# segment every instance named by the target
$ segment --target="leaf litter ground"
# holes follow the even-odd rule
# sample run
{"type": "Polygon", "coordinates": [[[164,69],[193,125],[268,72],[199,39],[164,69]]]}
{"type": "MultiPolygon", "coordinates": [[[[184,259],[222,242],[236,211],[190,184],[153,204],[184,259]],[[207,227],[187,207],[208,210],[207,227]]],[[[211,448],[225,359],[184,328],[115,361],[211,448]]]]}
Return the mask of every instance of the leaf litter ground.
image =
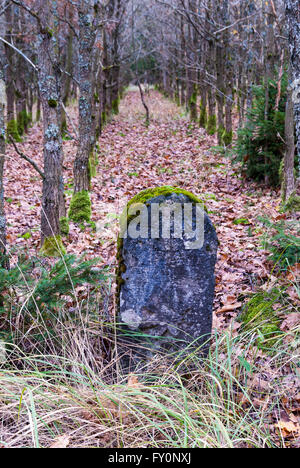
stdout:
{"type": "MultiPolygon", "coordinates": [[[[113,269],[115,265],[118,218],[127,201],[141,190],[164,185],[171,185],[191,191],[203,199],[208,207],[210,216],[215,225],[220,242],[219,257],[216,272],[217,279],[215,309],[217,316],[235,314],[240,306],[239,298],[254,290],[258,284],[268,279],[267,253],[262,250],[256,220],[258,214],[266,214],[274,221],[282,218],[279,212],[280,192],[265,189],[244,180],[228,158],[221,155],[215,149],[217,144],[215,136],[208,136],[205,131],[190,123],[185,113],[174,104],[153,90],[148,98],[151,110],[152,120],[149,129],[144,126],[144,111],[137,91],[128,93],[121,104],[120,114],[107,125],[99,141],[99,164],[92,185],[93,222],[97,223],[97,233],[91,228],[84,229],[71,224],[70,236],[66,241],[67,252],[79,255],[86,253],[88,257],[101,257],[102,263],[113,269]],[[246,220],[241,224],[235,224],[235,220],[246,220]]],[[[36,255],[39,250],[40,235],[41,185],[40,177],[27,162],[20,158],[9,145],[6,172],[6,207],[8,227],[8,243],[28,249],[28,253],[36,255]]],[[[38,124],[33,127],[20,149],[42,167],[42,125],[38,124]]],[[[69,207],[73,187],[72,168],[77,144],[73,141],[64,141],[66,196],[69,207]]],[[[71,108],[71,118],[76,122],[76,110],[71,108]]]]}
{"type": "MultiPolygon", "coordinates": [[[[127,201],[143,189],[166,185],[176,186],[190,191],[204,200],[217,231],[220,243],[218,262],[216,269],[216,295],[214,311],[214,327],[220,331],[232,323],[238,328],[234,319],[240,311],[245,298],[263,284],[268,285],[275,281],[268,259],[268,253],[262,250],[260,236],[263,230],[257,222],[257,216],[265,214],[274,222],[286,218],[280,211],[280,190],[272,190],[247,181],[242,177],[238,167],[231,164],[230,160],[218,152],[216,137],[206,135],[206,131],[191,123],[184,111],[155,91],[151,91],[147,98],[151,111],[151,124],[147,129],[144,123],[144,112],[138,91],[134,90],[127,93],[121,104],[120,114],[107,125],[99,141],[99,162],[96,176],[92,183],[93,222],[97,224],[97,231],[87,225],[84,229],[72,223],[69,236],[65,242],[68,253],[86,254],[88,258],[100,257],[99,266],[107,266],[114,272],[116,257],[116,241],[119,228],[118,219],[127,201]]],[[[8,225],[8,245],[27,249],[29,255],[37,255],[40,247],[40,220],[42,184],[39,176],[27,162],[19,158],[12,146],[8,145],[5,183],[6,209],[8,225]]],[[[291,398],[283,402],[279,414],[273,418],[273,430],[280,431],[281,437],[300,437],[299,420],[295,419],[299,408],[288,408],[299,401],[299,379],[288,369],[274,370],[274,366],[268,364],[266,357],[258,352],[256,364],[262,371],[253,376],[252,387],[261,391],[283,374],[287,393],[292,392],[291,398]]],[[[36,124],[30,130],[29,134],[19,148],[42,167],[42,124],[36,124]]],[[[73,182],[72,172],[74,157],[76,153],[76,139],[73,133],[73,139],[64,142],[64,174],[67,203],[69,207],[72,194],[73,182]]],[[[282,324],[288,330],[294,326],[299,317],[295,311],[282,324]]],[[[69,113],[75,127],[77,119],[76,107],[71,107],[69,113]]],[[[266,401],[257,397],[257,407],[265,405],[266,401]]],[[[236,350],[237,358],[243,356],[244,350],[236,350]]],[[[241,406],[247,404],[241,395],[241,406]]]]}

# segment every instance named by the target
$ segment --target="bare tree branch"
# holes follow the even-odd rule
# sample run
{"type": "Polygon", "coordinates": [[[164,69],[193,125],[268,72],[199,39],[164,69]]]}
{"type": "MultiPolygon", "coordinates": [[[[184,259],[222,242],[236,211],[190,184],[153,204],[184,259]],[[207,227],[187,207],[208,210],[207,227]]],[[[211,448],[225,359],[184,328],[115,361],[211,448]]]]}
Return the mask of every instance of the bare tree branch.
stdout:
{"type": "Polygon", "coordinates": [[[31,164],[33,168],[37,171],[43,180],[45,179],[45,175],[35,162],[27,156],[21,151],[18,148],[15,142],[11,136],[8,136],[9,141],[12,143],[16,152],[21,158],[25,160],[30,164],[31,164]]]}

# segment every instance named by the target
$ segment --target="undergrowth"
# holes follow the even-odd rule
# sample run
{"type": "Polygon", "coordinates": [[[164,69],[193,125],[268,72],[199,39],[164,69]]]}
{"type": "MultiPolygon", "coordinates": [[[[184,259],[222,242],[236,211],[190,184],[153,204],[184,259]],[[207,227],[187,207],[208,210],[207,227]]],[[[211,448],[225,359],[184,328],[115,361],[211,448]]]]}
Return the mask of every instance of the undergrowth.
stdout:
{"type": "MultiPolygon", "coordinates": [[[[297,368],[299,364],[299,327],[273,336],[267,352],[257,346],[260,324],[241,330],[234,321],[227,331],[214,331],[208,358],[200,358],[199,350],[188,351],[175,359],[158,355],[135,375],[126,375],[122,370],[122,353],[116,340],[114,319],[111,310],[113,299],[109,281],[101,277],[102,290],[93,289],[82,298],[76,286],[89,283],[83,271],[92,275],[91,288],[95,287],[94,276],[103,275],[98,270],[91,272],[92,265],[78,261],[71,257],[63,259],[46,272],[40,267],[36,281],[29,282],[26,297],[24,283],[23,302],[17,294],[6,297],[7,291],[19,287],[20,278],[34,276],[31,263],[25,264],[16,280],[11,279],[16,272],[8,273],[1,287],[5,302],[4,307],[15,308],[15,319],[10,323],[16,339],[8,340],[2,335],[0,350],[0,447],[49,447],[64,435],[69,447],[149,448],[240,447],[267,448],[293,446],[294,434],[288,439],[284,438],[278,425],[282,403],[287,398],[293,399],[298,387],[292,385],[293,379],[297,380],[297,368]],[[46,309],[54,315],[51,332],[45,315],[46,309]],[[27,329],[22,324],[27,313],[30,318],[27,329]],[[72,279],[72,290],[66,279],[68,270],[72,279]],[[37,332],[44,335],[42,342],[37,340],[37,332]]],[[[283,313],[290,313],[294,306],[288,305],[283,313]]],[[[8,325],[8,315],[4,323],[8,325]]]]}
{"type": "Polygon", "coordinates": [[[262,247],[270,252],[270,259],[276,268],[282,271],[285,271],[300,261],[300,229],[298,221],[282,221],[275,223],[271,221],[266,217],[259,217],[258,220],[265,226],[265,231],[262,237],[262,247]]]}

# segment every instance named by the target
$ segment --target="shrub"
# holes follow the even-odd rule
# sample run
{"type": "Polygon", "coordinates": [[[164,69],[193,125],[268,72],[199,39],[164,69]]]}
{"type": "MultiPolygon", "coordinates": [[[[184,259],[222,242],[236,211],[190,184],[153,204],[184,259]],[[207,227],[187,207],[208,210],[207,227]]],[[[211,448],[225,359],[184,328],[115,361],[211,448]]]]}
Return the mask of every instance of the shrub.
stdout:
{"type": "Polygon", "coordinates": [[[277,223],[273,223],[267,218],[260,217],[259,219],[268,229],[262,237],[262,244],[265,250],[271,251],[270,259],[279,269],[284,271],[299,262],[300,254],[300,237],[299,239],[300,230],[299,225],[294,222],[287,223],[283,221],[277,223]]]}
{"type": "Polygon", "coordinates": [[[274,288],[271,292],[259,292],[252,297],[245,307],[239,319],[240,322],[243,323],[245,331],[256,331],[258,335],[256,343],[259,348],[267,348],[273,346],[276,342],[276,338],[281,335],[280,327],[280,320],[273,309],[273,305],[280,300],[281,292],[274,288]]]}
{"type": "Polygon", "coordinates": [[[268,84],[269,90],[269,103],[267,120],[265,117],[266,95],[266,88],[265,84],[253,87],[253,93],[254,97],[252,105],[248,113],[247,120],[245,126],[238,131],[238,137],[234,152],[235,156],[234,160],[242,162],[247,177],[256,181],[266,181],[275,186],[279,185],[279,170],[281,161],[284,155],[285,147],[284,139],[285,137],[285,105],[287,97],[287,74],[285,73],[282,80],[282,92],[278,110],[279,111],[275,111],[278,89],[276,80],[269,80],[268,84]]]}
{"type": "MultiPolygon", "coordinates": [[[[66,255],[53,265],[38,258],[21,258],[16,266],[10,270],[0,269],[0,313],[1,321],[0,332],[14,330],[17,334],[19,325],[22,321],[22,333],[28,334],[40,324],[50,330],[53,317],[57,320],[61,320],[60,311],[66,303],[77,301],[76,287],[86,285],[99,285],[105,281],[106,277],[104,271],[94,268],[99,259],[85,261],[83,257],[78,258],[73,255],[66,255]]],[[[73,308],[75,314],[77,309],[73,308]]]]}

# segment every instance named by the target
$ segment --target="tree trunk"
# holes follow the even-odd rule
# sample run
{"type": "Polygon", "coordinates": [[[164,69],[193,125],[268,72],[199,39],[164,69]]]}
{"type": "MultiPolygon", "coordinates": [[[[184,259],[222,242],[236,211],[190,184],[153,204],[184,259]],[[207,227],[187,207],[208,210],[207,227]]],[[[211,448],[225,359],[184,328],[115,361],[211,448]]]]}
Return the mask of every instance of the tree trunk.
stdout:
{"type": "MultiPolygon", "coordinates": [[[[7,106],[7,132],[13,139],[17,141],[21,141],[18,133],[17,124],[15,116],[15,99],[14,76],[14,55],[13,51],[11,47],[5,44],[6,60],[6,84],[7,106]]],[[[5,38],[7,42],[12,43],[13,16],[13,7],[11,3],[7,8],[5,13],[6,21],[6,31],[5,38]]]]}
{"type": "Polygon", "coordinates": [[[93,3],[89,0],[81,0],[78,7],[79,23],[79,90],[80,94],[79,103],[79,144],[74,166],[74,194],[90,190],[90,181],[91,183],[89,161],[92,148],[92,136],[93,92],[94,88],[93,84],[92,67],[92,55],[96,34],[95,26],[93,24],[93,3]]]}
{"type": "MultiPolygon", "coordinates": [[[[6,88],[5,84],[4,77],[5,55],[4,48],[3,44],[0,44],[0,267],[8,267],[8,263],[6,255],[6,221],[4,201],[4,174],[5,152],[5,143],[6,133],[5,124],[6,92],[6,88]]],[[[0,17],[0,34],[3,35],[3,21],[0,17]]],[[[1,302],[1,296],[0,299],[1,302]]]]}
{"type": "MultiPolygon", "coordinates": [[[[233,67],[233,51],[230,46],[230,32],[227,28],[224,33],[224,53],[226,60],[225,68],[226,78],[226,89],[225,112],[225,131],[223,137],[223,142],[227,147],[232,143],[233,135],[232,113],[233,103],[233,78],[234,74],[233,67]]],[[[228,0],[224,0],[223,5],[223,11],[224,25],[229,26],[231,21],[230,22],[230,18],[229,5],[228,0]]]]}
{"type": "Polygon", "coordinates": [[[59,61],[59,50],[54,31],[56,26],[55,19],[51,7],[55,7],[55,2],[51,0],[38,0],[38,9],[40,20],[40,26],[38,36],[38,45],[37,49],[38,59],[38,80],[41,103],[43,111],[44,139],[44,172],[45,176],[43,184],[41,227],[42,244],[46,254],[51,255],[51,251],[55,251],[57,246],[58,237],[60,234],[60,217],[64,212],[63,184],[62,173],[63,156],[61,132],[61,75],[59,61]],[[49,247],[49,240],[55,238],[55,241],[49,247]]]}
{"type": "Polygon", "coordinates": [[[295,179],[294,175],[295,159],[295,150],[294,127],[294,112],[292,98],[292,91],[289,91],[288,97],[286,105],[285,130],[286,152],[285,151],[284,166],[283,178],[282,189],[282,198],[284,203],[288,200],[295,190],[295,179]]]}
{"type": "Polygon", "coordinates": [[[291,65],[293,85],[293,92],[294,114],[296,128],[297,144],[297,150],[299,162],[299,180],[300,178],[300,7],[299,0],[285,0],[286,12],[286,16],[288,24],[289,34],[289,45],[291,61],[291,65]]]}

